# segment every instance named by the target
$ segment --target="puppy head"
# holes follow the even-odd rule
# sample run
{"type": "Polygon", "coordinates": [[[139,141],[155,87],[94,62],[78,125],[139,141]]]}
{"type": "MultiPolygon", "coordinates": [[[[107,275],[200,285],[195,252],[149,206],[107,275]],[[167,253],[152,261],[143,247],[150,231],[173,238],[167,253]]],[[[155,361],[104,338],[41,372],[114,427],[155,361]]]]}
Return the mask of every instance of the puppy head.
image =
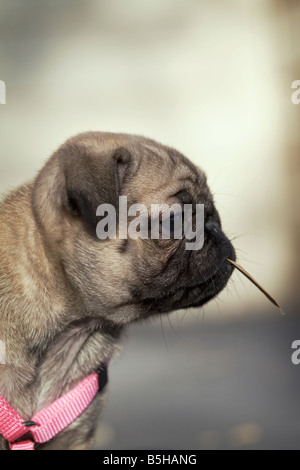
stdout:
{"type": "Polygon", "coordinates": [[[221,230],[221,223],[203,172],[177,151],[141,137],[122,134],[86,133],[75,137],[66,142],[49,160],[36,179],[33,191],[33,211],[38,224],[43,233],[46,248],[55,262],[60,264],[66,280],[80,298],[88,315],[106,319],[118,324],[122,324],[141,319],[153,314],[202,305],[219,293],[225,287],[233,268],[226,260],[227,256],[235,259],[234,248],[221,230]],[[119,196],[127,196],[128,205],[144,204],[149,216],[153,204],[204,205],[205,226],[203,247],[199,250],[187,251],[185,239],[119,238],[100,240],[96,232],[98,222],[97,207],[108,203],[116,209],[118,227],[119,196]]]}

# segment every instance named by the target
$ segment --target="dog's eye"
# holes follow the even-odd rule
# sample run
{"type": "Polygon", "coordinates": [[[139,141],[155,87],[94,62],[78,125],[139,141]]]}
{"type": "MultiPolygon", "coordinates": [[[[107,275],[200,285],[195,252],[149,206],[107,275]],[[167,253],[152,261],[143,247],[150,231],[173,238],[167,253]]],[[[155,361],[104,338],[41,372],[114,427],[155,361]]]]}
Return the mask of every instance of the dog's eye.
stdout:
{"type": "Polygon", "coordinates": [[[80,214],[80,210],[77,202],[75,198],[71,197],[69,197],[68,202],[69,202],[69,206],[71,210],[74,215],[78,215],[80,214]]]}
{"type": "Polygon", "coordinates": [[[170,219],[170,234],[173,235],[180,229],[182,228],[182,214],[171,214],[170,219]]]}
{"type": "Polygon", "coordinates": [[[177,213],[171,213],[169,218],[162,219],[161,222],[161,226],[162,238],[166,238],[177,239],[181,238],[183,233],[183,215],[182,211],[177,213]]]}

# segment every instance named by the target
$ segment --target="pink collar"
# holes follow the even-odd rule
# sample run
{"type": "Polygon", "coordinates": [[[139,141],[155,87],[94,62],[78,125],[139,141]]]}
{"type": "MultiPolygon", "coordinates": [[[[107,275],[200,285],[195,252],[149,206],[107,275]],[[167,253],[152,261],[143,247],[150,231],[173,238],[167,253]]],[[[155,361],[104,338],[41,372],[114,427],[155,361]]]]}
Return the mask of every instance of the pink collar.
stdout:
{"type": "Polygon", "coordinates": [[[34,443],[44,443],[50,440],[69,425],[86,410],[99,390],[103,390],[107,381],[107,373],[106,368],[98,373],[93,373],[83,380],[78,385],[65,395],[40,412],[33,416],[31,420],[26,422],[8,402],[0,395],[0,434],[9,442],[10,450],[34,450],[34,443]],[[29,440],[25,435],[25,440],[19,439],[24,435],[29,433],[29,430],[31,435],[29,440]]]}

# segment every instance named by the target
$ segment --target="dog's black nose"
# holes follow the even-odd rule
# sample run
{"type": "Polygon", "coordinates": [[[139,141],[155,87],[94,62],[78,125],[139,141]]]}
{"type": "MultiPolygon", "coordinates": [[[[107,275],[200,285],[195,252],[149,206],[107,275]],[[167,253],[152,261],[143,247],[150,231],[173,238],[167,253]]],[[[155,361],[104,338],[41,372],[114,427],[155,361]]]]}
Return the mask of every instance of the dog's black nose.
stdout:
{"type": "Polygon", "coordinates": [[[236,258],[234,249],[230,241],[225,235],[218,224],[215,222],[210,221],[206,223],[205,228],[209,237],[216,243],[220,258],[231,258],[234,262],[236,258]]]}

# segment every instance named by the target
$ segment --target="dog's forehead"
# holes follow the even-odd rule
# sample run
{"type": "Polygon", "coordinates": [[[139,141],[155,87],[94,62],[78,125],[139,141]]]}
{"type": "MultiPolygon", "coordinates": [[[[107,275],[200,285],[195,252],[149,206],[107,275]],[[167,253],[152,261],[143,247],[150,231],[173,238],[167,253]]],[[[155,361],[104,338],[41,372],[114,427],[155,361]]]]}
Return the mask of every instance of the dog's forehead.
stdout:
{"type": "Polygon", "coordinates": [[[120,147],[125,147],[129,146],[133,136],[131,136],[128,134],[121,134],[106,132],[85,132],[77,135],[68,140],[65,144],[72,146],[74,144],[83,148],[87,151],[88,154],[95,155],[104,154],[108,154],[120,147]]]}
{"type": "Polygon", "coordinates": [[[125,148],[129,151],[133,158],[132,166],[134,176],[128,184],[128,191],[135,199],[146,204],[159,203],[163,203],[173,195],[185,189],[189,191],[193,199],[198,199],[200,193],[207,190],[206,177],[202,170],[192,163],[189,159],[173,148],[163,145],[156,141],[142,136],[121,133],[97,132],[82,133],[69,140],[69,144],[74,144],[86,149],[86,154],[96,157],[107,155],[113,155],[115,151],[121,147],[125,148]]]}
{"type": "Polygon", "coordinates": [[[188,192],[193,200],[197,199],[200,191],[200,193],[207,189],[205,174],[189,160],[177,151],[171,148],[158,144],[145,142],[141,146],[141,160],[138,173],[138,188],[135,185],[135,190],[139,190],[141,196],[146,203],[163,203],[169,198],[184,190],[188,192]]]}

